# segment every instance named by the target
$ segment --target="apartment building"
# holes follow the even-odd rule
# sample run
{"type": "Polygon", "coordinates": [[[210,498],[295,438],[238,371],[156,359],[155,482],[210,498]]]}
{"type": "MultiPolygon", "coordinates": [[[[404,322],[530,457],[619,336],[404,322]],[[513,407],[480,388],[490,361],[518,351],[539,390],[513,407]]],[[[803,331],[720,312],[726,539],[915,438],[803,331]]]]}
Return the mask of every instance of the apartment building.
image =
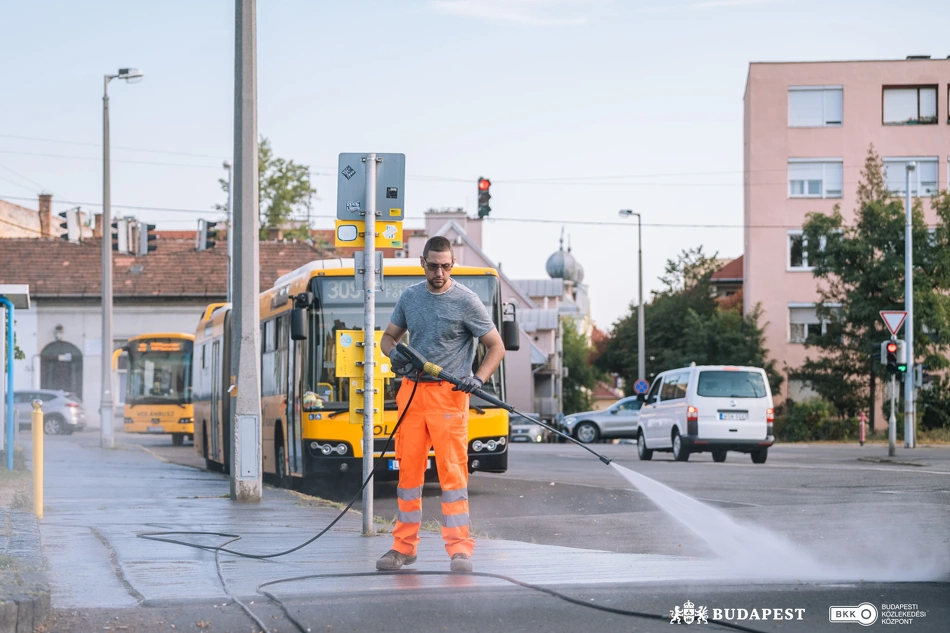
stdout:
{"type": "MultiPolygon", "coordinates": [[[[911,184],[911,195],[923,198],[928,223],[936,221],[928,199],[939,190],[947,189],[950,172],[950,60],[915,55],[904,60],[750,64],[744,98],[744,251],[743,289],[745,311],[761,303],[766,325],[766,345],[780,367],[798,368],[810,352],[803,343],[826,326],[816,317],[816,284],[808,260],[809,245],[803,240],[801,228],[809,212],[827,213],[839,204],[846,221],[853,219],[857,186],[870,144],[883,159],[889,188],[902,197],[905,193],[905,166],[910,160],[918,163],[911,184]]],[[[809,394],[806,387],[794,380],[786,381],[781,396],[796,399],[809,394]]]]}

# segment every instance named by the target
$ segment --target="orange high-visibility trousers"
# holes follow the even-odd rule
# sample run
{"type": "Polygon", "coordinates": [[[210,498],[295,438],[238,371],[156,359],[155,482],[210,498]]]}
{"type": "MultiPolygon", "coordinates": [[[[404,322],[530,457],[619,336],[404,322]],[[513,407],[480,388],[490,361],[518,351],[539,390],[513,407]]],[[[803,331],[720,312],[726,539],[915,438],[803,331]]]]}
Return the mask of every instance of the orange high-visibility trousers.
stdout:
{"type": "MultiPolygon", "coordinates": [[[[468,434],[469,394],[454,390],[452,383],[440,382],[420,382],[412,401],[395,437],[395,450],[399,468],[399,481],[397,489],[398,512],[393,533],[394,538],[393,549],[405,555],[416,555],[421,521],[422,494],[429,449],[433,447],[442,491],[442,535],[449,557],[460,552],[472,556],[475,541],[469,536],[468,479],[468,434]]],[[[404,379],[396,399],[401,416],[414,386],[412,381],[404,379]]]]}

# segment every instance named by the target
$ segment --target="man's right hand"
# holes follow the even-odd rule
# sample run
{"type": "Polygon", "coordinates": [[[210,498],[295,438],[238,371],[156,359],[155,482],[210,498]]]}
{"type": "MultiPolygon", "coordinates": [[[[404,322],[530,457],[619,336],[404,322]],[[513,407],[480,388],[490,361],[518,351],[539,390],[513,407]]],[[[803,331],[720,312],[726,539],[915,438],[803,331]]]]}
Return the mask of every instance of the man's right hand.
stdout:
{"type": "Polygon", "coordinates": [[[389,356],[393,372],[399,375],[406,375],[412,372],[413,366],[411,359],[405,354],[399,351],[395,345],[390,351],[389,356]]]}

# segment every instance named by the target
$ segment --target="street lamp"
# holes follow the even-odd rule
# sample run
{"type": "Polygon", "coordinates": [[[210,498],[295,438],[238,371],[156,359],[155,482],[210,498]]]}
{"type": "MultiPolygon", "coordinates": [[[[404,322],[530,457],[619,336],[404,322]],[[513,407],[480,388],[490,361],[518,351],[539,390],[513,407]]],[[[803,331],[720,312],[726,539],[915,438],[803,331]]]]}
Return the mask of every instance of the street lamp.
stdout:
{"type": "Polygon", "coordinates": [[[642,252],[642,233],[641,214],[628,209],[623,209],[618,212],[621,217],[627,218],[632,216],[636,216],[638,229],[638,261],[639,285],[638,308],[638,380],[646,380],[645,357],[645,330],[643,296],[643,275],[642,252]]]}
{"type": "Polygon", "coordinates": [[[114,447],[113,422],[112,370],[111,361],[113,343],[112,330],[113,294],[112,281],[111,222],[110,155],[109,124],[109,105],[108,86],[110,81],[117,78],[132,83],[140,81],[145,74],[139,69],[133,68],[118,69],[117,75],[104,75],[103,115],[103,188],[102,253],[102,294],[101,389],[100,420],[101,427],[100,439],[102,448],[110,448],[114,447]]]}

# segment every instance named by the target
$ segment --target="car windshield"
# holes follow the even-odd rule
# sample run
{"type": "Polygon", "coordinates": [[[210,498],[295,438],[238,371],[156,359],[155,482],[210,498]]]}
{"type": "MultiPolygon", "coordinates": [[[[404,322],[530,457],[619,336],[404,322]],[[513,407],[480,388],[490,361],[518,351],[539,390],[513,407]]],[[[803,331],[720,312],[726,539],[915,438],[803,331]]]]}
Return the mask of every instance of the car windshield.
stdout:
{"type": "Polygon", "coordinates": [[[697,390],[697,395],[705,397],[738,398],[761,398],[767,396],[766,387],[761,374],[757,372],[747,371],[734,371],[719,370],[700,372],[697,390]]]}

